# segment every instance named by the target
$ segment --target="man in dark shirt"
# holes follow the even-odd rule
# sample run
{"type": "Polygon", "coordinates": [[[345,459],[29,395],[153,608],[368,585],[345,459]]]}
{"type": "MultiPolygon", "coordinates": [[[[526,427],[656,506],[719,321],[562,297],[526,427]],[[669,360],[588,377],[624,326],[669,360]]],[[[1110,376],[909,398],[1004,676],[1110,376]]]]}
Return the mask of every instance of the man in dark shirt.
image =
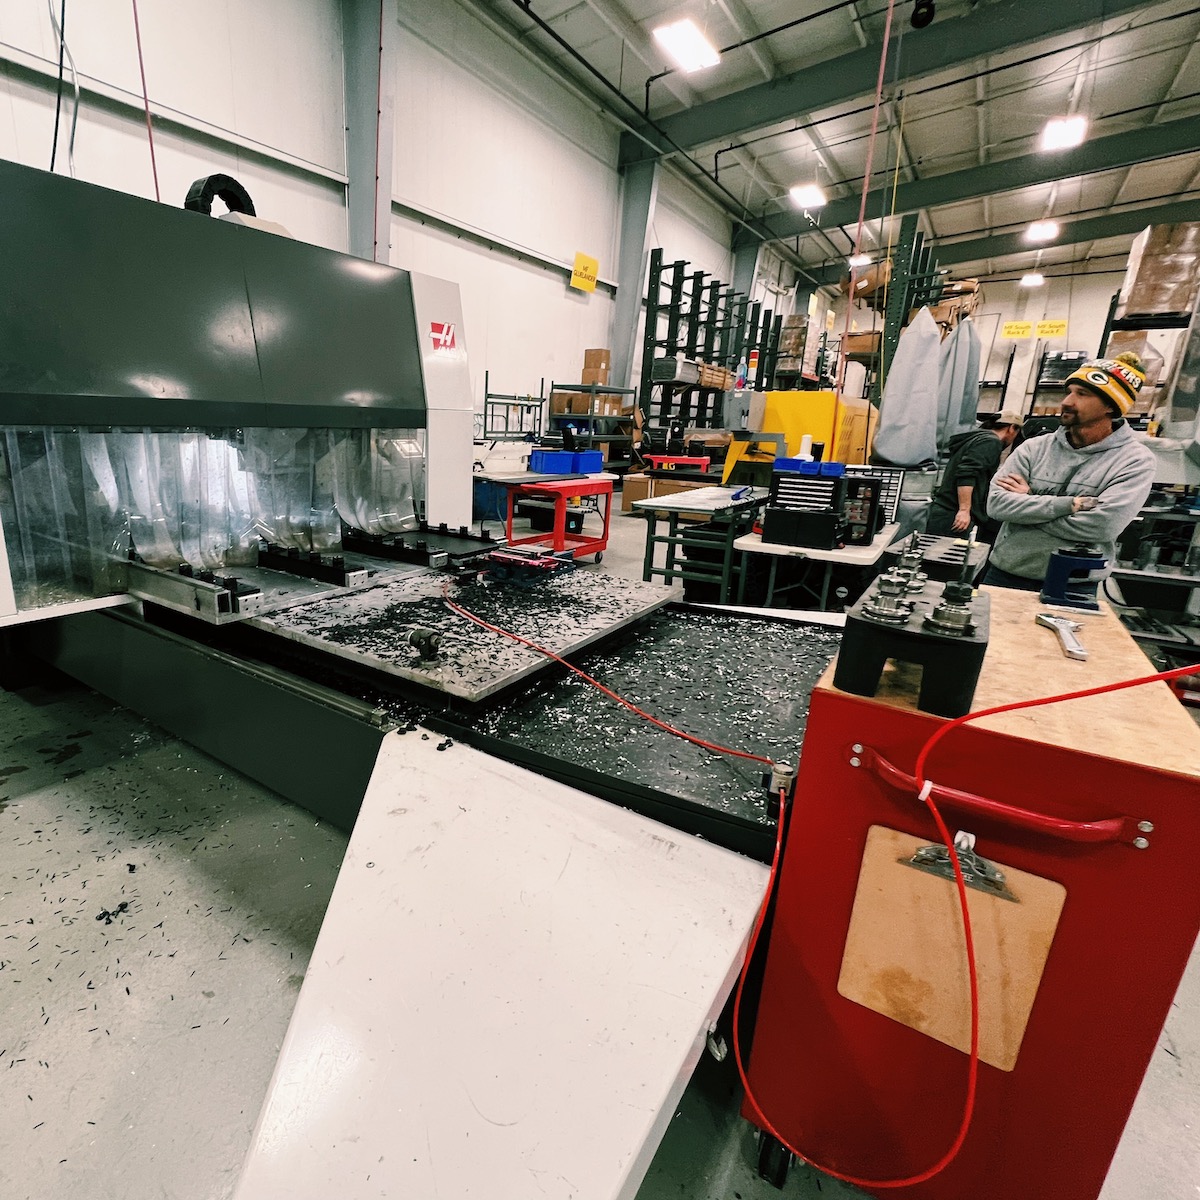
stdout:
{"type": "Polygon", "coordinates": [[[964,533],[974,525],[980,540],[993,542],[1000,523],[989,520],[986,509],[988,493],[992,478],[999,466],[1002,454],[1015,441],[1023,422],[1018,413],[1002,412],[987,420],[982,428],[957,435],[949,443],[950,454],[939,485],[934,491],[926,532],[947,537],[964,533]]]}

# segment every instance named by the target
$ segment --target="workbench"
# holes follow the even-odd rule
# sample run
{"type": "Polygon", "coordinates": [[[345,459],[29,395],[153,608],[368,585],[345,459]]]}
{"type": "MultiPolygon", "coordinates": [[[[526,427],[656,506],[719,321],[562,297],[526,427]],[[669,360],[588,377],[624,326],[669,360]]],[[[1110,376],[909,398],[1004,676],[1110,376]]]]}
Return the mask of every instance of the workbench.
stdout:
{"type": "Polygon", "coordinates": [[[767,881],[766,866],[434,735],[415,730],[384,739],[235,1193],[236,1200],[361,1200],[384,1196],[526,1200],[543,1195],[588,1200],[632,1200],[734,983],[767,881]]]}
{"type": "Polygon", "coordinates": [[[737,538],[749,528],[770,493],[764,488],[730,488],[712,486],[662,497],[634,501],[632,508],[645,515],[647,524],[643,579],[648,582],[657,574],[669,582],[679,579],[717,584],[717,603],[729,603],[734,567],[734,549],[737,538]],[[712,566],[697,562],[681,566],[677,556],[685,550],[685,542],[716,552],[716,563],[712,566]],[[656,547],[660,544],[666,545],[666,558],[664,567],[655,566],[656,547]],[[695,524],[681,528],[680,520],[708,518],[706,529],[695,524]],[[667,534],[658,534],[658,521],[666,517],[667,534]]]}
{"type": "MultiPolygon", "coordinates": [[[[980,974],[980,1075],[975,1114],[961,1152],[941,1174],[896,1193],[918,1200],[957,1200],[966,1195],[1053,1196],[1057,1200],[1096,1200],[1200,928],[1200,879],[1193,865],[1200,832],[1200,731],[1162,681],[1139,688],[989,716],[950,732],[933,751],[926,771],[950,831],[975,836],[974,851],[1002,872],[1011,897],[972,888],[968,892],[980,974]]],[[[915,670],[901,666],[887,673],[874,699],[839,692],[831,669],[814,689],[775,908],[750,1068],[751,1086],[772,1123],[816,1162],[875,1181],[906,1177],[935,1163],[954,1142],[965,1099],[970,1002],[958,895],[952,880],[909,868],[909,849],[941,840],[912,779],[917,751],[944,721],[915,709],[915,670]]],[[[1033,622],[1042,605],[1032,593],[985,587],[991,603],[990,641],[971,711],[1150,675],[1154,670],[1109,608],[1080,618],[1087,662],[1065,659],[1054,634],[1033,622]]]]}
{"type": "Polygon", "coordinates": [[[744,565],[746,554],[770,555],[768,586],[764,606],[770,608],[777,593],[803,586],[816,601],[823,612],[827,607],[830,583],[834,566],[839,565],[870,567],[876,564],[900,529],[896,522],[884,526],[868,545],[828,549],[764,542],[761,534],[752,532],[738,537],[732,546],[743,555],[743,568],[740,573],[738,603],[743,603],[746,573],[744,565]],[[815,588],[804,580],[777,590],[776,583],[779,559],[792,559],[821,564],[820,583],[815,588]]]}

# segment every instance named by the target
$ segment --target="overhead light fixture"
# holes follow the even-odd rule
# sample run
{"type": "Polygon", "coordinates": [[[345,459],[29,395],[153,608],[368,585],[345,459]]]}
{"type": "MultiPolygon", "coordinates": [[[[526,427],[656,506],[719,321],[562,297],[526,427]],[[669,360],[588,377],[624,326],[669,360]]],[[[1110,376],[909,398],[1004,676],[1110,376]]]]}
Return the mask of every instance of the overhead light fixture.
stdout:
{"type": "Polygon", "coordinates": [[[1032,242],[1048,242],[1057,238],[1060,233],[1060,226],[1056,221],[1050,220],[1032,222],[1025,232],[1025,239],[1032,242]]]}
{"type": "Polygon", "coordinates": [[[851,268],[855,268],[869,265],[872,260],[870,255],[859,253],[848,258],[848,264],[851,268]]]}
{"type": "Polygon", "coordinates": [[[1040,150],[1049,152],[1067,149],[1081,144],[1085,139],[1088,127],[1088,118],[1082,115],[1053,118],[1047,122],[1042,131],[1040,141],[1040,150]]]}
{"type": "Polygon", "coordinates": [[[1020,280],[1019,286],[1025,288],[1031,288],[1043,286],[1045,282],[1045,277],[1040,273],[1036,272],[1032,272],[1023,275],[1020,280]]]}
{"type": "Polygon", "coordinates": [[[656,28],[652,35],[670,59],[684,72],[689,73],[716,65],[720,60],[719,54],[690,17],[656,28]]]}
{"type": "Polygon", "coordinates": [[[795,186],[789,189],[789,196],[796,207],[807,210],[823,207],[827,202],[827,196],[816,183],[795,186]]]}

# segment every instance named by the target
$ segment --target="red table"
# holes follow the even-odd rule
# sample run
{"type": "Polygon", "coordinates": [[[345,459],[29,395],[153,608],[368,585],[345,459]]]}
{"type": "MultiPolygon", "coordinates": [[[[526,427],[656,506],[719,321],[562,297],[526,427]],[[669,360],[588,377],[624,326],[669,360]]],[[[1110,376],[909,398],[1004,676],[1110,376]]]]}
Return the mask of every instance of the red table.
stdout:
{"type": "Polygon", "coordinates": [[[711,460],[709,456],[680,456],[646,455],[646,460],[654,469],[671,470],[677,467],[695,467],[702,471],[708,471],[711,460]]]}
{"type": "Polygon", "coordinates": [[[594,553],[596,562],[600,562],[608,540],[612,503],[613,482],[611,478],[581,478],[568,480],[521,483],[508,486],[508,505],[506,535],[509,546],[542,544],[556,551],[571,550],[575,558],[594,553]],[[515,502],[520,498],[550,500],[554,502],[554,522],[552,531],[518,538],[513,537],[513,519],[515,502]],[[605,496],[603,533],[598,537],[582,533],[571,533],[566,530],[567,506],[570,498],[590,495],[605,496]]]}

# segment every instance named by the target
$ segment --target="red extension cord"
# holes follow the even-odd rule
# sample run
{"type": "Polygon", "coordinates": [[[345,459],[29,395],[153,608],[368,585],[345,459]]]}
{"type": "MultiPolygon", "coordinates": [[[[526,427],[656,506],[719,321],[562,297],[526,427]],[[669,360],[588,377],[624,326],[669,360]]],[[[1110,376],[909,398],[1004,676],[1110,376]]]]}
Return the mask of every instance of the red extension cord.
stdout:
{"type": "MultiPolygon", "coordinates": [[[[754,1096],[741,1052],[739,1032],[741,1005],[746,978],[775,888],[781,862],[786,810],[786,793],[780,789],[780,811],[777,824],[775,849],[767,889],[752,931],[736,989],[733,1016],[733,1041],[735,1062],[745,1093],[759,1125],[798,1159],[836,1179],[864,1189],[896,1189],[924,1183],[944,1170],[962,1150],[973,1116],[978,1082],[979,1001],[977,968],[966,886],[951,835],[931,795],[932,784],[924,772],[932,750],[952,729],[987,716],[1107,693],[1197,673],[1198,668],[1193,665],[1069,693],[1002,705],[970,713],[943,723],[926,741],[917,755],[915,773],[920,799],[929,810],[952,862],[963,924],[970,984],[971,1016],[971,1040],[966,1093],[960,1126],[953,1143],[937,1162],[920,1172],[901,1179],[869,1180],[845,1174],[822,1164],[793,1146],[771,1123],[754,1096]]],[[[560,664],[633,713],[674,736],[713,751],[774,766],[772,759],[705,741],[652,716],[549,649],[488,622],[448,598],[449,583],[443,584],[443,600],[453,612],[481,627],[531,649],[560,664]]]]}

